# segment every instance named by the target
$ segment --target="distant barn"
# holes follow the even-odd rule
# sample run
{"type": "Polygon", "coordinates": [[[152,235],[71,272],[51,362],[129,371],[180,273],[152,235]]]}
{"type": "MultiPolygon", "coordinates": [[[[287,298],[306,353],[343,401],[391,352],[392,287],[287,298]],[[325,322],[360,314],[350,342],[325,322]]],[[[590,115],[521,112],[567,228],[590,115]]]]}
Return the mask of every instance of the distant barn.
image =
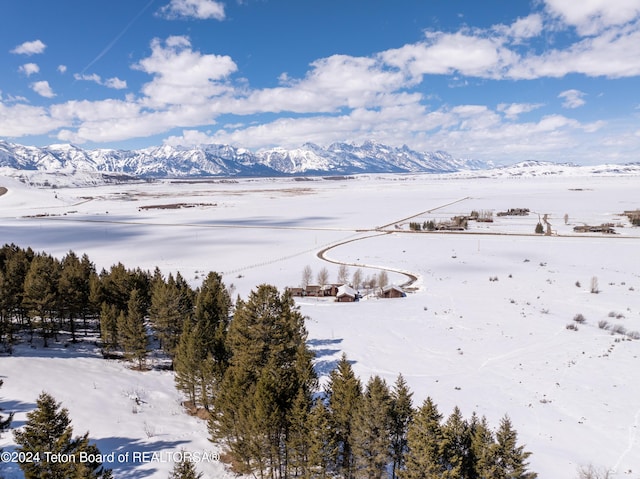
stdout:
{"type": "Polygon", "coordinates": [[[389,285],[382,288],[381,292],[380,297],[385,298],[399,298],[407,296],[403,289],[398,286],[394,285],[389,285]]]}
{"type": "Polygon", "coordinates": [[[343,285],[338,287],[336,297],[336,302],[354,302],[358,300],[358,294],[356,290],[351,287],[347,285],[343,285]]]}

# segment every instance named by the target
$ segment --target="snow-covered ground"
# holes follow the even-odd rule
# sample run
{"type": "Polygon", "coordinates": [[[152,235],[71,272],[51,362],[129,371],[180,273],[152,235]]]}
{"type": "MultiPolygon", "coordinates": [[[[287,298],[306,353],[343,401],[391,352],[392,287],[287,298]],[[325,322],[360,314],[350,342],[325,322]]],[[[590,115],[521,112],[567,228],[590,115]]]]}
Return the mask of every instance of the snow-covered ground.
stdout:
{"type": "MultiPolygon", "coordinates": [[[[61,257],[70,250],[87,255],[101,269],[120,261],[127,266],[181,273],[196,286],[209,270],[224,272],[224,281],[243,297],[259,283],[272,283],[280,288],[299,285],[306,264],[316,273],[325,266],[334,282],[339,265],[321,260],[316,253],[328,247],[326,259],[361,266],[364,278],[388,267],[390,280],[398,285],[407,281],[402,271],[419,277],[408,297],[394,300],[368,299],[347,305],[309,297],[297,301],[307,318],[310,345],[316,351],[318,373],[326,375],[344,351],[363,380],[377,373],[392,383],[401,371],[413,390],[416,406],[429,394],[447,416],[456,404],[468,418],[474,410],[496,427],[501,416],[508,413],[531,455],[530,466],[544,478],[574,478],[578,465],[610,468],[616,477],[640,478],[640,341],[599,328],[599,320],[622,326],[629,332],[640,331],[640,228],[632,228],[623,212],[640,208],[638,176],[558,176],[483,178],[418,175],[371,175],[342,180],[247,179],[204,183],[167,182],[35,190],[6,177],[0,183],[9,190],[0,197],[0,243],[14,243],[61,257]],[[444,220],[474,210],[494,211],[494,223],[471,223],[465,233],[409,233],[408,221],[444,220]],[[615,235],[573,233],[574,225],[620,224],[615,235]],[[533,236],[535,225],[547,213],[553,236],[533,236]],[[530,208],[529,217],[496,217],[496,213],[511,208],[530,208]],[[566,329],[577,313],[587,318],[575,331],[566,329]],[[600,293],[589,293],[595,276],[600,293]],[[178,203],[192,207],[157,208],[178,203]]],[[[182,412],[170,372],[134,372],[119,364],[98,359],[92,350],[51,349],[49,359],[39,350],[21,348],[14,357],[0,357],[0,375],[6,383],[0,391],[1,407],[17,412],[13,426],[20,426],[40,391],[47,390],[69,409],[76,435],[88,430],[102,451],[218,450],[206,440],[206,425],[182,412]],[[134,395],[145,401],[134,413],[134,395]]],[[[166,477],[170,463],[118,464],[117,477],[166,477]]],[[[203,463],[198,466],[210,477],[225,477],[221,464],[203,463]]],[[[4,434],[0,446],[11,446],[11,434],[4,434]]]]}

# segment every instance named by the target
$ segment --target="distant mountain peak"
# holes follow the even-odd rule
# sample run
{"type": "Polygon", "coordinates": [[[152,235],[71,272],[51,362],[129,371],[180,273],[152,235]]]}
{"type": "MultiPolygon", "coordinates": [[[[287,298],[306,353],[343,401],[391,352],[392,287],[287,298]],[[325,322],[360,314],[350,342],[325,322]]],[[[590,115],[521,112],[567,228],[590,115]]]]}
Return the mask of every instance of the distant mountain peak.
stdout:
{"type": "Polygon", "coordinates": [[[310,142],[294,149],[274,148],[252,152],[245,148],[219,144],[205,144],[189,147],[162,145],[136,150],[119,150],[107,149],[85,150],[70,144],[54,144],[43,148],[23,146],[0,141],[0,166],[20,170],[34,170],[46,173],[84,171],[93,171],[106,174],[125,174],[141,178],[222,176],[250,176],[331,175],[369,173],[445,173],[468,169],[487,168],[488,164],[467,160],[457,159],[445,152],[418,152],[410,149],[405,145],[399,148],[382,144],[374,140],[368,140],[360,145],[352,143],[338,142],[325,147],[310,142]]]}

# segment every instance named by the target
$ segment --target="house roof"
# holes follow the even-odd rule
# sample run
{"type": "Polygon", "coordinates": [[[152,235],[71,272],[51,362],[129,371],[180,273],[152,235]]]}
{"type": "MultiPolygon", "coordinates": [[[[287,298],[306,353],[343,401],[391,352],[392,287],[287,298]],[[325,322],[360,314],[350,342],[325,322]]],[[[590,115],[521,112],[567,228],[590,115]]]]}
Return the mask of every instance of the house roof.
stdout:
{"type": "Polygon", "coordinates": [[[347,296],[351,296],[354,297],[357,295],[357,291],[351,287],[347,285],[343,285],[338,287],[337,297],[347,296]]]}
{"type": "Polygon", "coordinates": [[[392,290],[396,290],[396,291],[404,293],[404,290],[398,286],[394,285],[388,285],[384,287],[383,286],[382,291],[385,292],[392,290]]]}

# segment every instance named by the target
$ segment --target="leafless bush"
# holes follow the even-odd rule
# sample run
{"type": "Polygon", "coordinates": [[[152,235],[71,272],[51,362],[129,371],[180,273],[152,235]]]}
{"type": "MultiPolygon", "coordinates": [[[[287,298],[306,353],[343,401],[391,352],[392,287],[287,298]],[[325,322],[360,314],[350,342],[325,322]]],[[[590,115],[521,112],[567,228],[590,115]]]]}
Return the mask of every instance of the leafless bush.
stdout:
{"type": "Polygon", "coordinates": [[[640,332],[636,331],[629,331],[631,332],[627,332],[627,337],[630,339],[635,340],[639,340],[640,338],[640,332]]]}
{"type": "Polygon", "coordinates": [[[577,479],[611,479],[612,475],[611,471],[607,469],[603,468],[597,468],[591,464],[587,466],[583,466],[579,467],[577,479]]]}
{"type": "Polygon", "coordinates": [[[611,328],[611,334],[619,334],[623,335],[626,333],[626,329],[623,325],[617,324],[611,328]]]}
{"type": "Polygon", "coordinates": [[[569,330],[574,331],[578,331],[578,327],[577,324],[573,323],[571,323],[566,325],[566,329],[569,330]]]}
{"type": "Polygon", "coordinates": [[[594,294],[598,294],[600,292],[598,286],[598,278],[594,276],[594,277],[591,278],[591,285],[590,292],[594,294]]]}
{"type": "Polygon", "coordinates": [[[573,321],[577,323],[582,324],[586,322],[586,319],[583,314],[579,313],[574,316],[573,321]]]}
{"type": "Polygon", "coordinates": [[[604,320],[600,320],[598,323],[598,326],[600,329],[609,330],[611,326],[610,325],[608,321],[604,320]]]}
{"type": "Polygon", "coordinates": [[[155,436],[156,434],[155,427],[151,424],[145,421],[143,427],[144,427],[144,431],[147,437],[150,438],[155,436]]]}

